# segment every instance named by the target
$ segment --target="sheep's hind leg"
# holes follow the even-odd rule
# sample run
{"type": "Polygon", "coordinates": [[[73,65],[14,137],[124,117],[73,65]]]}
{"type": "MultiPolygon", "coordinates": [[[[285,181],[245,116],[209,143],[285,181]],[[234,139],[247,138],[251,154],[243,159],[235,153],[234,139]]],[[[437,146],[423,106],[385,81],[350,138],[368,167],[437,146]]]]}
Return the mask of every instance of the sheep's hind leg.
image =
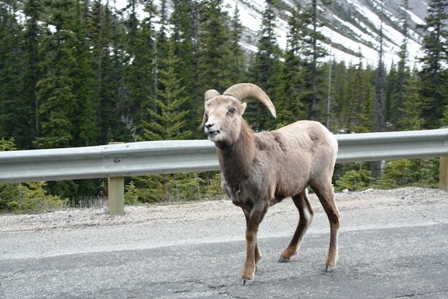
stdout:
{"type": "Polygon", "coordinates": [[[311,186],[317,195],[327,215],[329,221],[330,227],[330,243],[329,247],[328,256],[325,263],[326,267],[325,266],[326,271],[333,271],[336,265],[338,258],[338,233],[340,225],[340,220],[339,213],[334,200],[334,193],[332,184],[329,182],[327,183],[311,186]]]}
{"type": "Polygon", "coordinates": [[[281,255],[279,262],[289,262],[292,256],[295,255],[299,248],[305,234],[312,221],[314,212],[308,198],[305,189],[304,191],[292,197],[292,199],[298,210],[300,218],[296,230],[290,243],[281,255]]]}

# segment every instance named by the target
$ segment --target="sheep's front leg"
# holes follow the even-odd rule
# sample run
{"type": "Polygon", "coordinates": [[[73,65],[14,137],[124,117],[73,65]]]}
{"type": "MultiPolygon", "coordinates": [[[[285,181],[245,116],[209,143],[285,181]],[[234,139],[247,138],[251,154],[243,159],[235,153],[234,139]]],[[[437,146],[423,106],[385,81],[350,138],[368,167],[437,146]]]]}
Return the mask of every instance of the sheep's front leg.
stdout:
{"type": "Polygon", "coordinates": [[[243,271],[242,276],[242,285],[248,285],[252,283],[254,279],[255,271],[257,267],[257,264],[261,257],[257,241],[257,234],[259,225],[263,217],[266,212],[266,209],[258,209],[254,208],[250,210],[244,210],[244,215],[245,213],[247,227],[246,228],[246,260],[243,271]]]}

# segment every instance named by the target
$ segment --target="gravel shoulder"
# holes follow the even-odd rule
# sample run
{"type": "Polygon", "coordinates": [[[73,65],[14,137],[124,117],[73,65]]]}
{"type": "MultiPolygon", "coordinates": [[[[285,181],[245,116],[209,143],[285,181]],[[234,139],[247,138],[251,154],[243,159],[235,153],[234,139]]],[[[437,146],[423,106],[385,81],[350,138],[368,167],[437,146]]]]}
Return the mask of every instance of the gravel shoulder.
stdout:
{"type": "MultiPolygon", "coordinates": [[[[0,215],[0,259],[10,259],[52,256],[88,252],[143,249],[184,244],[207,243],[244,240],[245,222],[243,213],[227,199],[212,201],[205,201],[166,205],[125,206],[125,216],[108,216],[106,208],[84,209],[71,209],[36,215],[0,215]]],[[[363,230],[381,227],[393,227],[412,226],[417,222],[421,225],[431,225],[448,222],[446,215],[448,211],[447,192],[442,190],[409,187],[391,190],[367,190],[362,192],[336,193],[336,202],[341,215],[341,235],[344,231],[363,230]]],[[[259,238],[290,237],[294,233],[299,214],[289,198],[284,201],[270,208],[259,229],[259,238]]],[[[325,234],[329,232],[328,220],[315,194],[310,194],[310,199],[316,214],[308,234],[325,234]]]]}
{"type": "MultiPolygon", "coordinates": [[[[168,223],[199,220],[231,218],[241,210],[234,206],[228,198],[223,200],[191,202],[168,204],[160,204],[133,206],[125,206],[125,216],[112,216],[107,213],[107,207],[99,208],[85,208],[81,209],[69,208],[64,210],[40,214],[23,215],[7,214],[0,215],[0,232],[32,231],[62,228],[78,228],[96,226],[114,226],[128,224],[153,223],[168,223]]],[[[444,203],[448,202],[448,192],[442,190],[411,187],[388,190],[375,190],[371,189],[359,192],[336,193],[335,198],[338,208],[342,214],[345,210],[381,208],[405,205],[428,205],[444,203]]],[[[290,199],[285,199],[284,201],[270,208],[266,217],[273,213],[287,213],[296,210],[290,199]]],[[[315,194],[309,194],[314,210],[318,213],[323,211],[315,194]]]]}

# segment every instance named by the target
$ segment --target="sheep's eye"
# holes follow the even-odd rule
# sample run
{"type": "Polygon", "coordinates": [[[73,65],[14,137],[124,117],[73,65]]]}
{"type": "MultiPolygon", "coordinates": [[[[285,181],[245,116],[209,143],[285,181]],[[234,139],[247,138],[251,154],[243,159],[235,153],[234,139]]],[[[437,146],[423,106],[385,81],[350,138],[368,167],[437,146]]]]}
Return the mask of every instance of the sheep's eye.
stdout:
{"type": "Polygon", "coordinates": [[[236,111],[236,109],[232,107],[232,109],[231,107],[228,111],[232,114],[234,114],[236,111]]]}

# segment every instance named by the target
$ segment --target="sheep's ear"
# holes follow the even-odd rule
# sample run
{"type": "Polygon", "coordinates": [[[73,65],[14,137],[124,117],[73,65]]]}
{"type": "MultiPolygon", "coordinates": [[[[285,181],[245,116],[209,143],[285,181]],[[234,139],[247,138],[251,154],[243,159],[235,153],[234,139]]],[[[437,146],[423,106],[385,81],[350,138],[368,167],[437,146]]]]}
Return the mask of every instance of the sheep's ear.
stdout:
{"type": "Polygon", "coordinates": [[[206,101],[216,96],[219,96],[220,95],[219,92],[213,89],[209,89],[211,90],[206,91],[204,97],[205,101],[206,101]]]}
{"type": "Polygon", "coordinates": [[[247,105],[246,103],[242,103],[241,106],[241,115],[243,115],[246,109],[247,105]]]}

